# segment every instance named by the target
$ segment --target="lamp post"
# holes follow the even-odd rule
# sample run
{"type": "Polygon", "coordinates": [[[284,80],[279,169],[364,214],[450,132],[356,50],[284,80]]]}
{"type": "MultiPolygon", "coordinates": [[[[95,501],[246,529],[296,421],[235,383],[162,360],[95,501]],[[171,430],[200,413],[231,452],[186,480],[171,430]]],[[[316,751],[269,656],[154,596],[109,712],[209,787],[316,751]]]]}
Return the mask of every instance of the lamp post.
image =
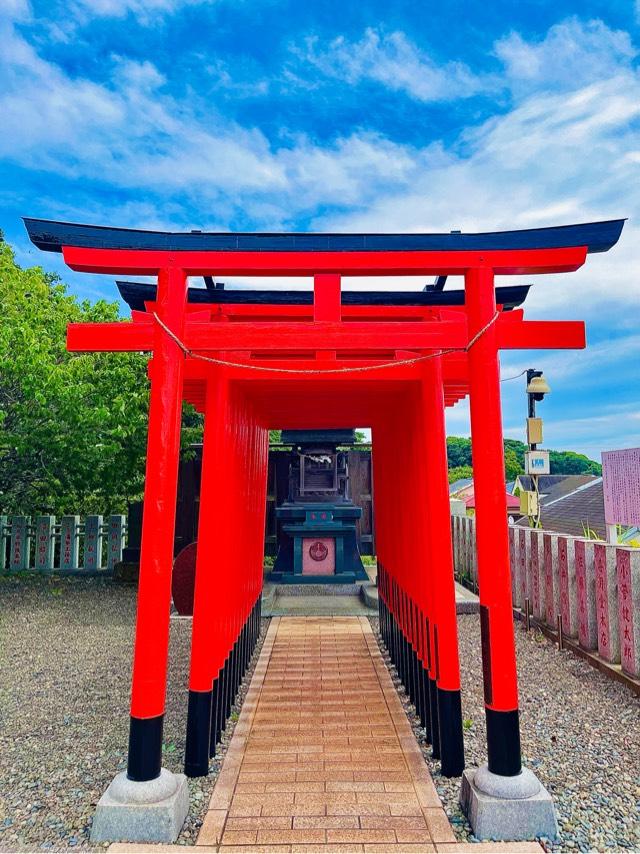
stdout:
{"type": "Polygon", "coordinates": [[[540,506],[538,482],[540,467],[546,466],[542,456],[533,454],[537,449],[538,444],[542,442],[542,419],[536,417],[536,402],[541,401],[551,390],[541,370],[528,369],[526,373],[527,381],[526,391],[528,402],[527,437],[528,453],[526,457],[526,469],[531,478],[533,490],[527,491],[525,501],[530,527],[539,528],[541,511],[540,506]]]}

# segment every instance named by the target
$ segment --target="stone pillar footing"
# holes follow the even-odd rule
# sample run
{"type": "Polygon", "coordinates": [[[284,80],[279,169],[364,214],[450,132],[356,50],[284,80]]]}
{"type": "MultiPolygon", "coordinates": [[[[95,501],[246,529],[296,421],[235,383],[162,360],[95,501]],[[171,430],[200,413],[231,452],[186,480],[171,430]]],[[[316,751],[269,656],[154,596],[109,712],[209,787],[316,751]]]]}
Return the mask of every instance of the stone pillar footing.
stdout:
{"type": "Polygon", "coordinates": [[[529,840],[543,836],[552,840],[559,834],[552,797],[529,769],[523,768],[521,774],[511,777],[492,774],[484,764],[480,769],[467,769],[463,772],[460,795],[460,803],[472,827],[475,836],[481,840],[501,840],[506,841],[529,840]]]}
{"type": "Polygon", "coordinates": [[[170,843],[175,841],[187,816],[189,805],[188,783],[185,775],[173,773],[162,767],[159,777],[151,781],[139,782],[130,780],[124,771],[117,775],[98,802],[91,830],[91,841],[95,843],[110,842],[129,842],[170,843]]]}

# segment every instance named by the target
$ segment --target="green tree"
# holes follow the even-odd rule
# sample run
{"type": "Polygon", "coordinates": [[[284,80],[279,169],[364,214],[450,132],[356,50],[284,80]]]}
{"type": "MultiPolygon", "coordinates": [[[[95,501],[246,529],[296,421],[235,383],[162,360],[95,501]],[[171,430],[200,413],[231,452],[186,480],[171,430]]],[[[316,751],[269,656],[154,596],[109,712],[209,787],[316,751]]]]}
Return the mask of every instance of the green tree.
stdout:
{"type": "Polygon", "coordinates": [[[518,475],[524,472],[523,466],[521,463],[515,450],[509,447],[505,447],[504,455],[505,473],[506,481],[508,482],[516,479],[518,475]]]}
{"type": "MultiPolygon", "coordinates": [[[[135,353],[107,353],[69,354],[65,348],[67,323],[118,321],[118,303],[78,301],[58,278],[45,273],[38,267],[23,269],[16,264],[11,247],[0,241],[0,494],[0,507],[4,512],[31,514],[46,511],[56,514],[123,511],[127,501],[140,497],[143,488],[148,404],[147,356],[135,353]]],[[[189,406],[183,438],[186,446],[200,436],[201,418],[189,406]]]]}
{"type": "Polygon", "coordinates": [[[550,451],[550,470],[551,474],[585,474],[602,475],[602,468],[601,464],[588,458],[587,456],[571,451],[550,451]]]}
{"type": "Polygon", "coordinates": [[[447,455],[449,468],[472,465],[471,444],[471,440],[467,438],[451,436],[447,438],[447,455]]]}
{"type": "Polygon", "coordinates": [[[458,480],[469,478],[473,478],[473,471],[471,466],[458,466],[449,469],[448,474],[448,480],[450,484],[458,480]]]}
{"type": "MultiPolygon", "coordinates": [[[[550,474],[589,474],[600,475],[602,470],[601,464],[573,451],[550,451],[550,474]]],[[[524,472],[524,455],[527,449],[527,445],[518,439],[504,439],[505,473],[507,481],[513,480],[520,474],[524,472]]],[[[450,471],[466,466],[470,467],[472,463],[471,442],[470,438],[450,436],[447,439],[447,450],[448,462],[450,471]]],[[[462,477],[467,475],[458,475],[462,477]]]]}

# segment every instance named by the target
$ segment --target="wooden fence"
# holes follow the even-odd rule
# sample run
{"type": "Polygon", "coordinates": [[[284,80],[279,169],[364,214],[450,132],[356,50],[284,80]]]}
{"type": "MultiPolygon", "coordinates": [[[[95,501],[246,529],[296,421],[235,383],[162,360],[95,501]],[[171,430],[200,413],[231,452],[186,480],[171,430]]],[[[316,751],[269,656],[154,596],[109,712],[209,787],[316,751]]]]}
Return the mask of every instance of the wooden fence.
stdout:
{"type": "MultiPolygon", "coordinates": [[[[555,630],[561,627],[562,633],[575,641],[585,651],[596,653],[608,663],[621,666],[623,672],[635,678],[640,678],[640,549],[612,545],[542,530],[509,525],[509,544],[513,606],[524,611],[528,605],[535,620],[555,630]]],[[[469,517],[451,516],[455,570],[457,579],[477,588],[477,571],[475,553],[475,520],[469,517]]]]}
{"type": "Polygon", "coordinates": [[[127,529],[125,515],[116,514],[103,519],[102,515],[88,515],[82,521],[79,515],[62,516],[59,523],[53,515],[43,515],[32,518],[24,516],[0,516],[0,573],[8,574],[30,570],[44,573],[75,574],[110,574],[115,564],[121,560],[127,529]]]}

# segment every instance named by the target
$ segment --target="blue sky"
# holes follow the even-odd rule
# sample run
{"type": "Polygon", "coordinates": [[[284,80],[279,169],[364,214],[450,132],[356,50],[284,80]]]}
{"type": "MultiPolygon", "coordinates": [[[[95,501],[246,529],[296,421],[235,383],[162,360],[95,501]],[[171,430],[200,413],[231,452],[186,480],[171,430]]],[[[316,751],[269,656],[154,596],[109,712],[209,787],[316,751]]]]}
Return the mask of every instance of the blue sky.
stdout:
{"type": "MultiPolygon", "coordinates": [[[[545,446],[581,450],[598,459],[600,450],[640,445],[640,229],[640,77],[640,0],[496,2],[384,3],[380,0],[296,2],[277,0],[0,0],[0,225],[24,265],[36,263],[63,274],[75,292],[86,297],[115,296],[111,279],[70,274],[55,256],[41,254],[27,243],[19,217],[24,215],[153,228],[243,230],[486,230],[629,217],[622,239],[610,254],[593,256],[578,274],[535,278],[526,309],[530,318],[585,318],[590,349],[583,352],[504,353],[503,374],[506,378],[530,366],[544,369],[553,391],[539,410],[546,420],[545,446]]],[[[524,400],[522,379],[503,384],[505,435],[522,439],[524,400]]],[[[449,432],[468,436],[468,408],[461,404],[449,413],[449,432]]]]}

